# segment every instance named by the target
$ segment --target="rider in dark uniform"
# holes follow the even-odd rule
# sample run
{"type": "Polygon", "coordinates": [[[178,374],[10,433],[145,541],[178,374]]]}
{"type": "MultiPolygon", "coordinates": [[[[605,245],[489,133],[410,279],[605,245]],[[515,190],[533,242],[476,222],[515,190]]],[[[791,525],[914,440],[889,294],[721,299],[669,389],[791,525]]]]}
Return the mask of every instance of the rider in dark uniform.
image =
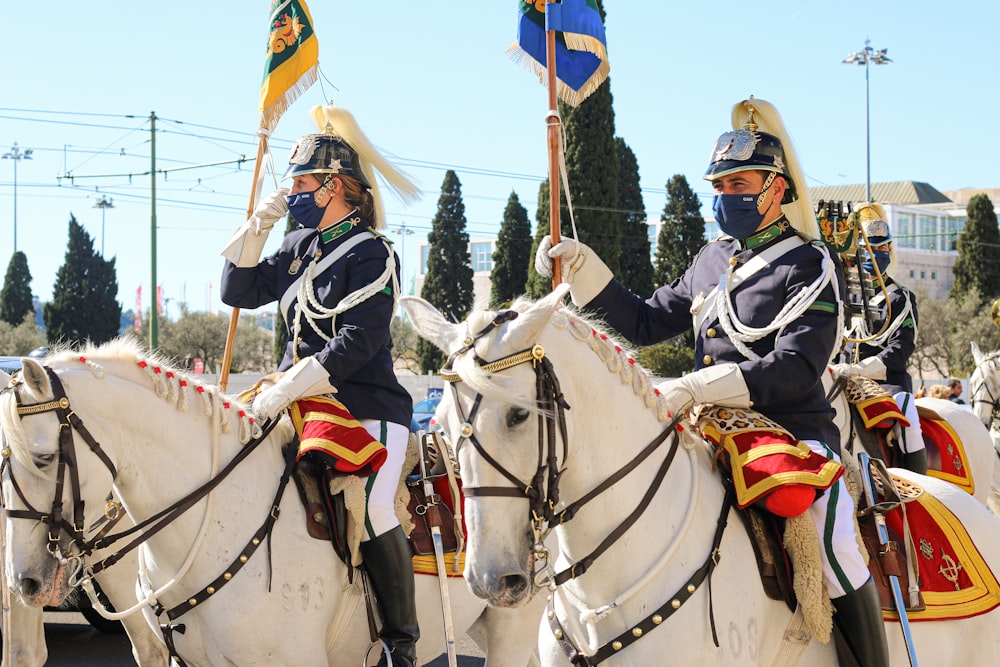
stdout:
{"type": "MultiPolygon", "coordinates": [[[[777,422],[816,453],[837,461],[840,437],[820,380],[841,338],[843,282],[836,258],[819,242],[819,231],[796,158],[778,113],[769,103],[751,98],[733,107],[733,131],[722,134],[715,146],[705,178],[713,183],[715,217],[726,236],[704,245],[685,274],[644,300],[619,283],[596,254],[583,244],[567,238],[554,247],[546,236],[536,256],[536,269],[544,275],[552,273],[552,258],[561,256],[563,277],[576,304],[596,313],[634,344],[654,344],[694,328],[696,335],[695,372],[659,385],[673,415],[699,403],[754,409],[777,422]],[[740,276],[740,266],[754,267],[740,276]]],[[[838,614],[834,616],[861,665],[889,665],[879,599],[855,538],[853,503],[842,480],[838,480],[807,509],[823,541],[824,579],[838,614]]]]}
{"type": "Polygon", "coordinates": [[[290,335],[280,368],[285,375],[254,399],[253,410],[263,418],[273,418],[305,398],[326,395],[340,417],[356,419],[367,432],[357,448],[336,440],[308,451],[338,471],[367,474],[368,503],[361,550],[383,620],[380,636],[390,649],[394,665],[415,666],[418,631],[411,558],[407,541],[395,515],[394,501],[408,442],[413,401],[394,375],[389,330],[399,292],[399,261],[390,244],[379,231],[386,223],[372,167],[376,167],[387,183],[404,199],[417,197],[417,186],[380,156],[345,110],[335,107],[315,107],[312,115],[321,132],[301,137],[293,148],[285,178],[293,179],[292,191],[280,190],[264,199],[227,249],[220,298],[231,307],[256,308],[278,300],[290,335]],[[287,234],[278,252],[257,262],[268,231],[288,210],[302,227],[287,234]]]}
{"type": "Polygon", "coordinates": [[[865,258],[862,265],[867,281],[874,289],[875,295],[869,304],[880,313],[869,327],[863,317],[855,317],[847,337],[864,341],[847,350],[848,362],[833,365],[834,372],[847,375],[863,375],[872,377],[892,396],[909,423],[901,432],[902,467],[923,474],[927,473],[927,456],[912,387],[912,379],[908,371],[908,363],[916,344],[918,320],[916,298],[910,290],[896,282],[892,275],[895,263],[892,236],[882,207],[875,202],[859,206],[857,211],[864,233],[872,249],[871,256],[865,249],[865,258]],[[852,361],[862,362],[878,358],[880,371],[876,376],[852,361]],[[883,278],[885,289],[884,293],[875,280],[876,268],[883,278]]]}

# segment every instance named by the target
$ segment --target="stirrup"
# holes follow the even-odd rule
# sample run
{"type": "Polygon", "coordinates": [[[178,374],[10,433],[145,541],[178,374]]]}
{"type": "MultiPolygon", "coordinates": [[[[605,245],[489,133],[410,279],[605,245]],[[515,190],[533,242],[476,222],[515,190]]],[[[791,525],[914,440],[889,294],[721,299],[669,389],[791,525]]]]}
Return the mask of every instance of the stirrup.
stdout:
{"type": "Polygon", "coordinates": [[[385,641],[381,639],[377,639],[370,644],[364,655],[361,667],[366,667],[368,664],[368,659],[373,649],[380,646],[380,651],[386,658],[387,667],[393,667],[393,662],[391,656],[391,650],[385,641]]]}

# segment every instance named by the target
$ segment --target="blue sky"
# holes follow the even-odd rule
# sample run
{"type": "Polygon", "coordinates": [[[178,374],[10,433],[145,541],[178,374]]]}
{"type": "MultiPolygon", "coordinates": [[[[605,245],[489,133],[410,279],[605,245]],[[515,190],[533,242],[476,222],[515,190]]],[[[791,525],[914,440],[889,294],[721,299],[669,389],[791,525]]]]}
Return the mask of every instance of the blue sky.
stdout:
{"type": "MultiPolygon", "coordinates": [[[[27,253],[34,294],[48,301],[58,267],[63,263],[70,212],[102,245],[102,210],[93,207],[104,196],[115,206],[104,211],[104,251],[116,257],[122,307],[134,308],[136,287],[142,286],[145,310],[151,291],[150,177],[138,175],[150,169],[149,116],[155,110],[157,168],[177,170],[157,178],[157,276],[173,318],[184,300],[192,310],[225,309],[218,300],[219,252],[245,216],[253,164],[175,169],[253,157],[269,4],[268,0],[80,3],[54,0],[7,32],[0,120],[0,150],[33,148],[32,159],[17,162],[17,248],[27,253]]],[[[605,0],[616,130],[637,154],[647,215],[658,219],[665,202],[664,183],[680,172],[710,205],[702,175],[716,136],[728,129],[730,106],[750,94],[771,101],[781,111],[811,186],[865,182],[865,68],[840,63],[869,39],[874,48],[887,48],[893,64],[871,68],[871,181],[918,180],[943,190],[1000,186],[997,125],[1000,3],[975,1],[843,2],[629,2],[605,0]]],[[[517,2],[498,0],[446,4],[388,0],[377,4],[311,0],[323,79],[283,116],[272,141],[275,163],[283,170],[292,141],[311,130],[307,109],[328,99],[351,110],[374,143],[419,181],[425,194],[421,203],[405,207],[385,192],[390,229],[406,226],[414,235],[390,234],[402,251],[407,285],[417,267],[417,247],[430,229],[444,172],[454,168],[462,184],[470,237],[495,235],[510,191],[516,191],[534,221],[538,186],[546,171],[545,89],[504,54],[516,34],[517,2]]],[[[5,268],[13,249],[14,160],[0,160],[0,260],[5,268]]]]}

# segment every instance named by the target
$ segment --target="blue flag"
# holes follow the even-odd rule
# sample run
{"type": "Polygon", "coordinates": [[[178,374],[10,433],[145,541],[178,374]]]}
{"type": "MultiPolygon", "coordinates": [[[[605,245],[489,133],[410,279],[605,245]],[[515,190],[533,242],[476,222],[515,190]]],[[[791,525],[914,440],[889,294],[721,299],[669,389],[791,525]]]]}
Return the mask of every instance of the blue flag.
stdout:
{"type": "Polygon", "coordinates": [[[564,0],[557,2],[519,0],[520,17],[517,42],[506,51],[514,60],[536,73],[544,85],[546,76],[546,29],[556,30],[556,69],[558,98],[576,107],[604,82],[610,71],[606,50],[606,37],[597,0],[564,0]]]}

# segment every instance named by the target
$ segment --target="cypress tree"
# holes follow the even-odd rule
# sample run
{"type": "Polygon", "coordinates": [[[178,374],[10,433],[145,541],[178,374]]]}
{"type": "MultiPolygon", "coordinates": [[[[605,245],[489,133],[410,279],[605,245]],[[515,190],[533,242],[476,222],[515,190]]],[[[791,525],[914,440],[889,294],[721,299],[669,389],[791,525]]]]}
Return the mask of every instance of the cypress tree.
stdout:
{"type": "Polygon", "coordinates": [[[954,281],[949,294],[949,298],[957,298],[975,289],[980,295],[983,303],[990,302],[1000,295],[1000,265],[995,258],[1000,249],[1000,230],[993,204],[987,194],[979,194],[972,197],[967,206],[967,221],[958,240],[958,257],[953,267],[954,281]]]}
{"type": "Polygon", "coordinates": [[[643,297],[651,295],[653,288],[653,268],[650,256],[650,244],[644,204],[640,186],[640,179],[637,161],[634,153],[622,138],[614,138],[619,167],[619,197],[621,241],[621,259],[618,277],[621,283],[634,293],[643,297]]]}
{"type": "Polygon", "coordinates": [[[26,255],[20,251],[15,251],[9,263],[0,297],[0,319],[16,327],[24,321],[26,315],[34,311],[32,295],[30,285],[32,278],[28,266],[26,255]]]}
{"type": "Polygon", "coordinates": [[[114,258],[106,260],[93,248],[93,240],[71,214],[69,225],[69,237],[64,264],[59,268],[53,288],[53,300],[44,306],[43,315],[49,342],[63,341],[76,344],[89,340],[96,344],[108,341],[117,336],[121,314],[121,304],[115,300],[118,289],[114,258]]]}
{"type": "Polygon", "coordinates": [[[528,274],[528,267],[533,258],[531,254],[532,244],[531,229],[527,211],[521,204],[516,193],[512,191],[505,208],[497,243],[493,256],[493,269],[491,275],[491,283],[490,308],[496,308],[524,293],[528,274]]]}
{"type": "Polygon", "coordinates": [[[661,218],[663,224],[659,233],[655,257],[654,280],[658,287],[669,283],[680,276],[690,265],[701,246],[705,244],[704,221],[700,212],[700,201],[689,185],[684,175],[677,174],[666,183],[667,199],[661,218]]]}
{"type": "MultiPolygon", "coordinates": [[[[436,214],[432,222],[432,230],[428,235],[429,248],[426,277],[420,295],[446,316],[457,322],[465,318],[471,310],[473,303],[473,273],[469,251],[469,238],[466,228],[465,208],[461,193],[461,184],[454,170],[447,170],[444,180],[436,214]]],[[[417,353],[422,369],[436,371],[444,363],[444,356],[438,349],[422,338],[418,344],[417,353]]]]}

